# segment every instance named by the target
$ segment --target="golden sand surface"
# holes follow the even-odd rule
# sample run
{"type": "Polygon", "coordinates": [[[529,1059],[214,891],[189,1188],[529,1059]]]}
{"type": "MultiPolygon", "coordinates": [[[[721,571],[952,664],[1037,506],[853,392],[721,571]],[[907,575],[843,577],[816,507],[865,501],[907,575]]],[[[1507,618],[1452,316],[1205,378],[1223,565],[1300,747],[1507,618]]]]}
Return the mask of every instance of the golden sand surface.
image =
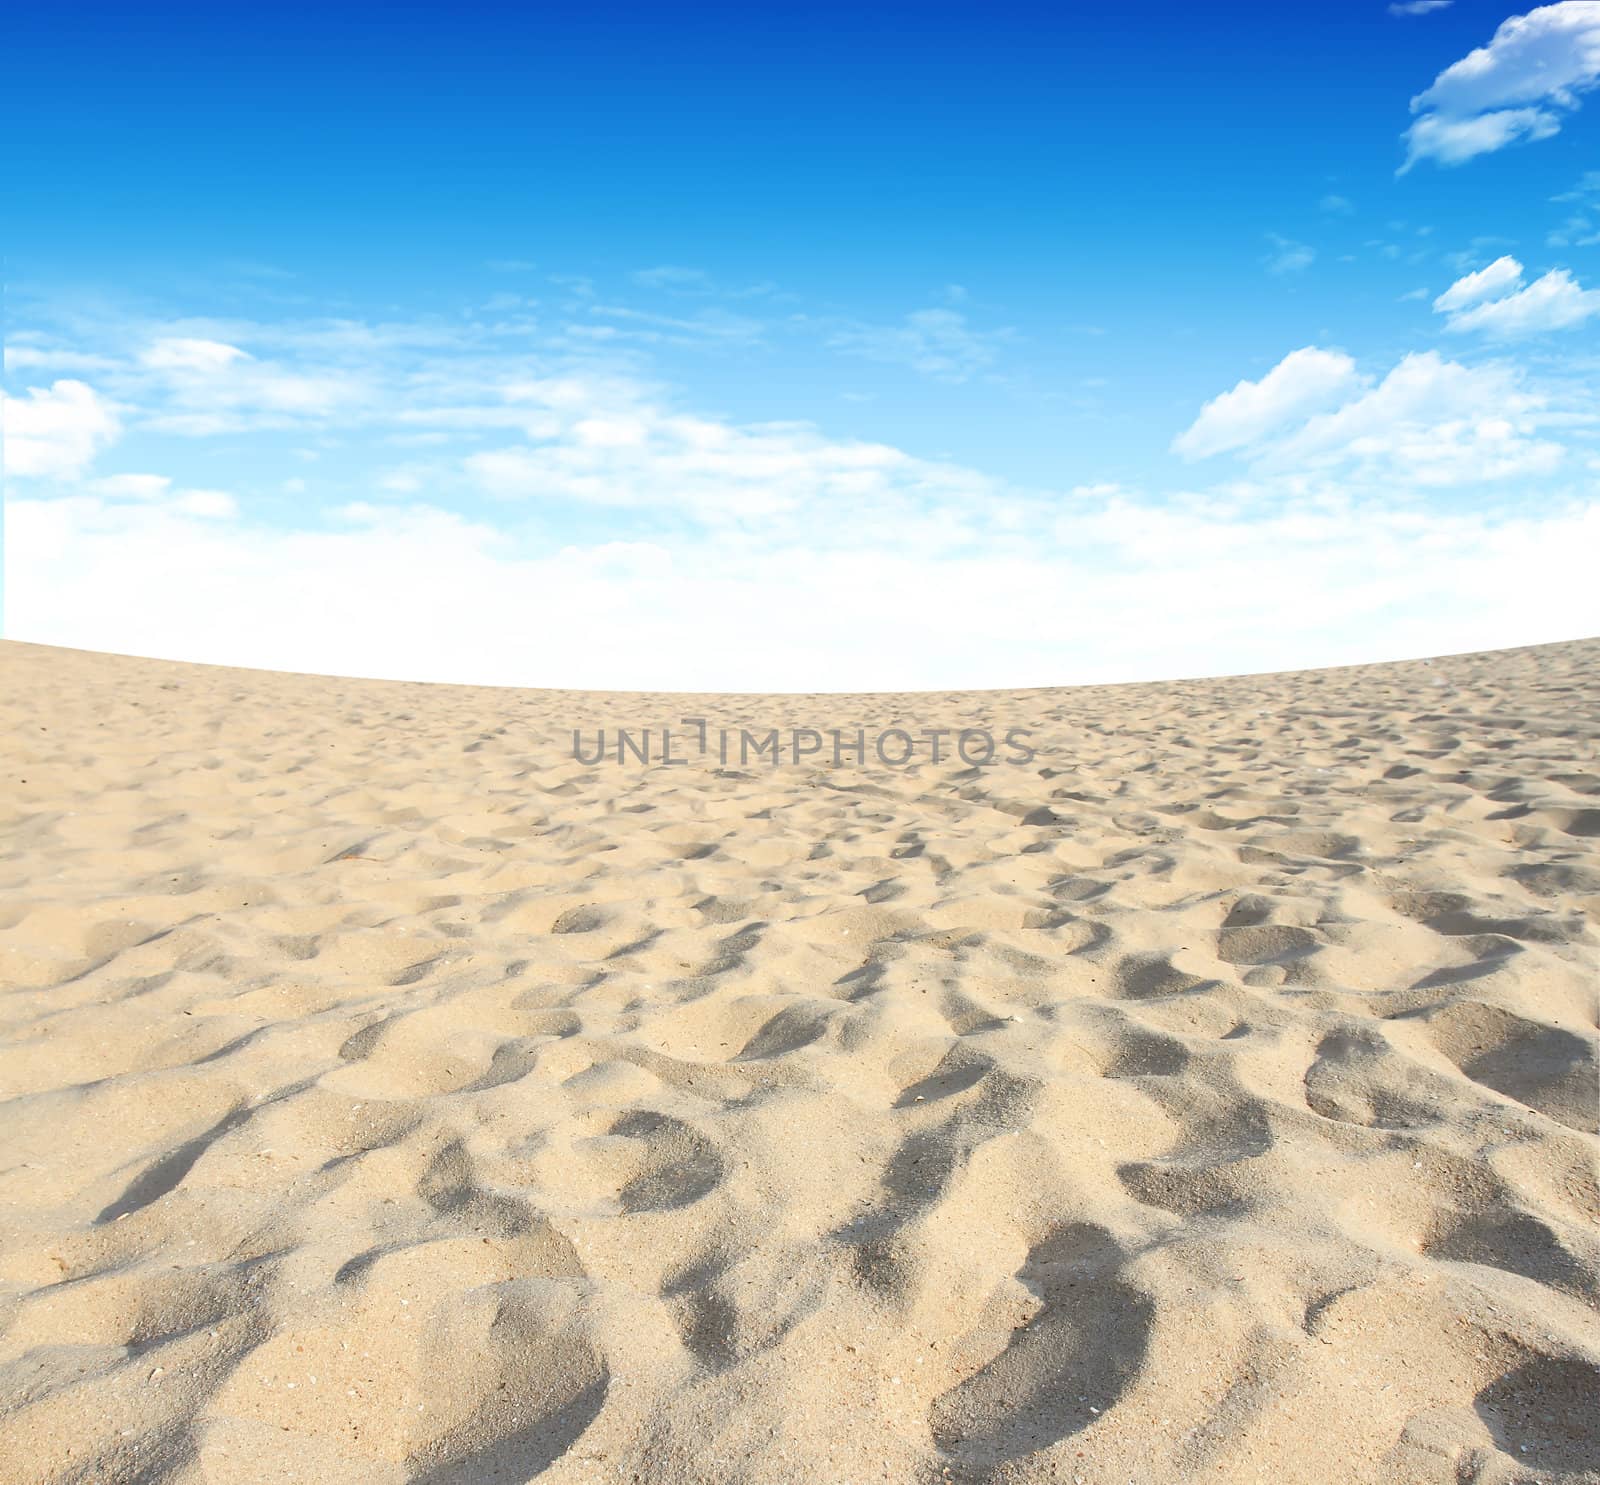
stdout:
{"type": "Polygon", "coordinates": [[[174,1485],[721,1482],[1510,1482],[1600,1481],[1600,1261],[1595,990],[1600,979],[1600,640],[1418,662],[1170,684],[918,695],[685,697],[450,687],[247,672],[4,643],[0,663],[0,1480],[174,1485]],[[872,739],[886,729],[1026,730],[1032,760],[882,762],[872,739]],[[711,751],[673,763],[574,759],[572,730],[671,728],[681,749],[704,718],[711,751]],[[789,728],[861,728],[868,756],[791,755],[789,728]],[[738,759],[738,730],[781,729],[784,757],[738,759]]]}

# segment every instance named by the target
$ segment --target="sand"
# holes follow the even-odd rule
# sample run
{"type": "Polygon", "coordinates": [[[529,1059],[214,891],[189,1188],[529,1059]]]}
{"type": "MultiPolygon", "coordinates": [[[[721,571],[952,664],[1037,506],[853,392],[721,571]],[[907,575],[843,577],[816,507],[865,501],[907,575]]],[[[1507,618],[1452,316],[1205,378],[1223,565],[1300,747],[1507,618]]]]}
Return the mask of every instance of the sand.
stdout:
{"type": "Polygon", "coordinates": [[[10,1482],[745,1482],[1600,1481],[1600,1260],[1595,1019],[1600,863],[1600,640],[1424,662],[1160,685],[956,694],[703,698],[442,687],[248,672],[4,644],[0,664],[0,1479],[10,1482]],[[880,763],[872,739],[889,728],[1027,729],[1033,761],[880,763]],[[673,727],[703,716],[712,754],[669,766],[574,760],[571,729],[673,727]],[[718,728],[867,728],[868,759],[805,756],[718,763],[718,728]]]}

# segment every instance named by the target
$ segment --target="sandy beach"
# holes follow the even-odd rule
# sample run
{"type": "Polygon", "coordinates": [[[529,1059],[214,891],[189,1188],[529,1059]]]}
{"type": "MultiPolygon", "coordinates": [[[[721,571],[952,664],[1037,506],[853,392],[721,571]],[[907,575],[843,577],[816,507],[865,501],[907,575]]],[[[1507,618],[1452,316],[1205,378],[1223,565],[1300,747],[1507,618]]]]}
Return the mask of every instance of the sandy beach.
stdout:
{"type": "Polygon", "coordinates": [[[476,1485],[491,1482],[851,1485],[855,1482],[1600,1482],[1600,1218],[1596,1006],[1600,967],[1600,640],[1319,672],[1081,689],[845,696],[681,696],[504,690],[293,676],[0,644],[0,1479],[8,1485],[476,1485]]]}

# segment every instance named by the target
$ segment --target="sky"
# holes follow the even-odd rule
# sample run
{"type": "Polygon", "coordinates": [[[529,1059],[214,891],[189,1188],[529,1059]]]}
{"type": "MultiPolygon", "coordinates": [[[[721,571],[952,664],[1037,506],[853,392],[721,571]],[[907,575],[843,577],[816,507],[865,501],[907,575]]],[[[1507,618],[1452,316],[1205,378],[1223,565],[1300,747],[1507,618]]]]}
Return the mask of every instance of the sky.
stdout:
{"type": "Polygon", "coordinates": [[[9,638],[192,660],[353,675],[585,688],[843,691],[1063,684],[1299,668],[1558,640],[1600,629],[1600,0],[1519,9],[1477,1],[1036,5],[383,5],[35,6],[9,23],[5,292],[3,633],[9,638]]]}

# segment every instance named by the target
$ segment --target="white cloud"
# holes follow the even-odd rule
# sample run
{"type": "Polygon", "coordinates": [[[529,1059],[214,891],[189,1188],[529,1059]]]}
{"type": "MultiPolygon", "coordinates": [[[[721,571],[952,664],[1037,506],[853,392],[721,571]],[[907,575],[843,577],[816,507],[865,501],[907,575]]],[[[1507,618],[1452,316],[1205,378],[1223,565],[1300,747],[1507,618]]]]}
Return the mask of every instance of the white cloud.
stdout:
{"type": "Polygon", "coordinates": [[[239,362],[252,359],[247,353],[236,347],[212,340],[183,337],[169,337],[157,340],[142,353],[141,360],[145,366],[155,370],[206,374],[223,371],[239,362]]]}
{"type": "Polygon", "coordinates": [[[97,479],[91,482],[90,489],[95,493],[111,499],[155,500],[164,497],[169,491],[173,483],[170,477],[158,474],[138,473],[123,473],[97,479]]]}
{"type": "Polygon", "coordinates": [[[999,347],[1012,337],[1010,330],[984,331],[974,329],[965,315],[947,306],[913,311],[899,325],[881,326],[854,324],[837,328],[829,338],[829,346],[877,362],[902,365],[939,381],[962,382],[994,365],[999,347]]]}
{"type": "MultiPolygon", "coordinates": [[[[175,336],[158,338],[140,354],[140,364],[159,378],[165,405],[146,414],[146,426],[189,436],[202,436],[260,426],[284,426],[298,421],[322,421],[366,399],[367,389],[363,377],[338,367],[288,368],[255,357],[235,345],[208,338],[175,336]]],[[[336,344],[351,333],[332,326],[312,336],[312,347],[326,349],[331,335],[336,344]]]]}
{"type": "Polygon", "coordinates": [[[643,511],[670,522],[689,522],[723,531],[757,531],[767,543],[798,536],[824,546],[838,539],[844,521],[853,532],[890,521],[916,508],[922,512],[909,541],[947,540],[952,509],[966,499],[995,492],[993,484],[968,469],[919,459],[881,443],[834,441],[801,423],[739,425],[677,412],[658,405],[642,390],[625,382],[556,378],[516,388],[519,404],[543,410],[547,419],[533,442],[470,454],[461,463],[466,476],[487,494],[509,500],[643,511]],[[944,516],[929,520],[928,506],[944,507],[944,516]]]}
{"type": "Polygon", "coordinates": [[[202,476],[115,472],[64,495],[11,502],[7,601],[12,633],[44,641],[288,668],[547,685],[804,688],[1021,684],[1305,665],[1554,637],[1581,631],[1580,591],[1515,555],[1554,543],[1574,570],[1596,527],[1578,469],[1568,490],[1540,482],[1541,515],[1428,510],[1426,491],[1486,478],[1550,474],[1579,462],[1549,436],[1560,408],[1510,367],[1466,368],[1425,356],[1373,377],[1340,352],[1309,346],[1208,404],[1177,446],[1189,456],[1240,450],[1252,477],[1207,493],[1156,499],[1105,483],[1041,492],[880,443],[834,439],[808,423],[740,423],[685,411],[669,390],[622,372],[634,362],[565,357],[483,325],[363,326],[330,321],[253,326],[191,320],[127,335],[106,390],[140,434],[140,469],[159,429],[295,427],[282,452],[317,457],[315,491],[348,491],[371,456],[373,502],[332,513],[281,500],[284,469],[262,467],[259,502],[244,506],[202,476]],[[295,378],[349,388],[343,403],[283,394],[295,378]],[[488,515],[473,520],[440,507],[456,502],[488,515]],[[420,438],[429,446],[398,456],[393,445],[420,438]]]}
{"type": "Polygon", "coordinates": [[[1600,0],[1564,0],[1503,21],[1491,41],[1445,69],[1429,88],[1412,100],[1411,109],[1418,117],[1405,136],[1409,150],[1402,174],[1424,158],[1451,166],[1516,142],[1545,139],[1560,131],[1562,112],[1578,108],[1580,96],[1600,83],[1600,0]]]}
{"type": "Polygon", "coordinates": [[[1457,280],[1433,301],[1433,309],[1439,313],[1454,313],[1487,299],[1495,298],[1521,285],[1523,273],[1522,264],[1510,256],[1502,256],[1482,269],[1468,274],[1457,280]]]}
{"type": "Polygon", "coordinates": [[[1600,186],[1600,171],[1587,171],[1573,189],[1551,198],[1557,204],[1567,204],[1577,208],[1559,227],[1548,234],[1547,244],[1558,247],[1581,247],[1600,246],[1600,186]]]}
{"type": "Polygon", "coordinates": [[[1449,7],[1454,0],[1396,0],[1388,6],[1388,12],[1392,15],[1403,17],[1426,15],[1449,7]]]}
{"type": "Polygon", "coordinates": [[[714,307],[690,315],[672,316],[640,310],[624,305],[590,304],[584,307],[590,315],[614,323],[604,326],[582,325],[570,326],[568,333],[595,335],[603,331],[611,338],[624,338],[645,343],[691,345],[706,343],[754,343],[760,339],[766,327],[760,320],[714,307]]]}
{"type": "Polygon", "coordinates": [[[1274,246],[1274,252],[1265,260],[1268,271],[1276,275],[1285,275],[1304,271],[1315,261],[1315,249],[1306,244],[1286,238],[1276,233],[1269,233],[1268,237],[1274,246]]]}
{"type": "Polygon", "coordinates": [[[1468,118],[1457,118],[1440,114],[1426,115],[1411,126],[1405,136],[1409,149],[1408,158],[1399,171],[1404,175],[1418,160],[1432,158],[1445,165],[1460,164],[1479,155],[1496,151],[1516,142],[1536,142],[1559,133],[1559,121],[1553,113],[1542,109],[1524,108],[1494,111],[1468,118]]]}
{"type": "MultiPolygon", "coordinates": [[[[1015,547],[935,554],[904,548],[888,533],[827,554],[793,550],[747,553],[715,543],[644,540],[522,547],[494,529],[436,509],[351,507],[332,523],[281,530],[189,513],[173,502],[108,502],[90,497],[13,501],[6,578],[7,628],[17,639],[288,670],[557,687],[808,691],[1032,685],[1298,667],[1528,643],[1593,632],[1600,617],[1589,578],[1600,539],[1600,502],[1554,504],[1543,512],[1430,514],[1332,499],[1259,507],[1216,499],[1168,505],[1103,491],[1081,493],[1015,547]]],[[[815,702],[799,717],[775,707],[772,725],[850,725],[815,702]]]]}
{"type": "Polygon", "coordinates": [[[643,287],[681,293],[705,294],[711,292],[714,286],[710,275],[699,269],[673,265],[663,265],[636,271],[631,276],[633,282],[643,287]]]}
{"type": "Polygon", "coordinates": [[[1547,234],[1546,241],[1550,247],[1589,247],[1600,246],[1600,226],[1591,218],[1575,214],[1567,219],[1561,226],[1547,234]]]}
{"type": "Polygon", "coordinates": [[[119,365],[113,357],[30,341],[18,340],[5,345],[3,356],[4,370],[8,373],[33,370],[84,373],[100,372],[114,369],[119,365]]]}
{"type": "Polygon", "coordinates": [[[1585,173],[1570,191],[1559,194],[1552,199],[1557,202],[1575,202],[1600,201],[1600,170],[1590,170],[1585,173]]]}
{"type": "Polygon", "coordinates": [[[1446,328],[1455,333],[1480,333],[1494,339],[1509,340],[1580,326],[1600,313],[1600,290],[1584,290],[1567,270],[1552,270],[1518,291],[1451,313],[1446,328]]]}
{"type": "Polygon", "coordinates": [[[1256,444],[1285,426],[1343,402],[1362,382],[1353,360],[1345,354],[1311,346],[1290,353],[1259,381],[1241,380],[1231,391],[1222,393],[1205,404],[1193,425],[1174,441],[1173,450],[1186,458],[1195,459],[1256,444]]]}
{"type": "Polygon", "coordinates": [[[1525,389],[1517,369],[1502,364],[1468,368],[1430,351],[1407,356],[1375,386],[1336,410],[1312,417],[1303,427],[1262,449],[1261,468],[1267,472],[1299,471],[1342,472],[1345,479],[1394,479],[1398,486],[1431,488],[1549,474],[1562,463],[1564,446],[1536,436],[1547,420],[1544,398],[1525,389]]]}
{"type": "Polygon", "coordinates": [[[224,519],[238,516],[239,508],[235,497],[227,492],[205,489],[173,489],[173,479],[165,475],[142,473],[124,473],[92,480],[87,487],[88,493],[108,501],[125,500],[163,506],[171,512],[208,519],[224,519]]]}
{"type": "Polygon", "coordinates": [[[66,478],[82,473],[101,450],[120,436],[121,426],[117,408],[84,382],[69,379],[56,381],[49,389],[29,388],[23,397],[0,394],[0,439],[3,443],[3,469],[12,477],[66,478]]]}
{"type": "Polygon", "coordinates": [[[216,490],[187,490],[178,493],[174,498],[174,509],[182,514],[209,520],[221,520],[235,518],[239,513],[237,501],[230,493],[216,490]]]}
{"type": "Polygon", "coordinates": [[[1500,364],[1468,368],[1430,352],[1408,355],[1377,384],[1359,375],[1348,357],[1311,347],[1291,354],[1259,382],[1246,382],[1206,404],[1196,422],[1173,444],[1176,452],[1195,459],[1234,449],[1245,454],[1263,475],[1341,476],[1350,486],[1387,483],[1396,497],[1408,488],[1424,489],[1552,473],[1565,459],[1564,445],[1541,436],[1541,430],[1559,420],[1543,395],[1527,389],[1517,368],[1500,364]]]}

